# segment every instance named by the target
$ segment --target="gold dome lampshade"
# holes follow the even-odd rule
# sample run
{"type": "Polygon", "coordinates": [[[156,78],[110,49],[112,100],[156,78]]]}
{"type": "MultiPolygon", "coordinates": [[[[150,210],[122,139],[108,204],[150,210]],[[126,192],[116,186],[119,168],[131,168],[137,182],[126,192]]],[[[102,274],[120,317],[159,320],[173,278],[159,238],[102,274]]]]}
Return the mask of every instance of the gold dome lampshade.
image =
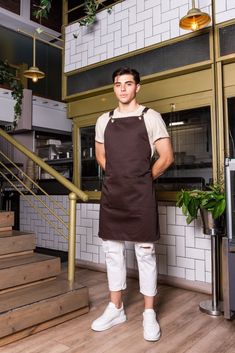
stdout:
{"type": "Polygon", "coordinates": [[[24,71],[24,75],[27,79],[28,78],[32,79],[33,82],[37,82],[39,78],[40,79],[41,79],[45,77],[45,73],[39,70],[39,68],[35,66],[33,66],[28,69],[29,70],[24,71]]]}
{"type": "Polygon", "coordinates": [[[38,67],[36,67],[36,38],[34,33],[33,40],[33,66],[31,66],[28,70],[24,71],[24,75],[27,79],[28,78],[32,79],[33,82],[37,82],[38,80],[43,78],[45,77],[45,73],[41,71],[40,71],[38,67]]]}
{"type": "Polygon", "coordinates": [[[211,22],[211,18],[210,15],[204,12],[200,11],[200,9],[196,8],[195,7],[195,1],[193,0],[192,3],[192,9],[189,10],[187,14],[187,15],[180,19],[180,20],[179,24],[180,28],[187,30],[191,30],[195,31],[202,28],[206,26],[211,22]]]}

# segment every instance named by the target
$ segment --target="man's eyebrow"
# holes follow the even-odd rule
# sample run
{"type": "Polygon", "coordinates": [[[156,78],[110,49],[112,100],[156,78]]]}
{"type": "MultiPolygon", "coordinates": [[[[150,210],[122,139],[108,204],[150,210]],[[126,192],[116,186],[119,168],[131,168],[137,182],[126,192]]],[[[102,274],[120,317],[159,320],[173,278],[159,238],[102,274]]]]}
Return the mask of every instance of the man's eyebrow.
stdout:
{"type": "MultiPolygon", "coordinates": [[[[125,84],[128,83],[134,83],[134,79],[133,81],[131,80],[123,82],[125,84]]],[[[115,81],[117,82],[114,82],[114,84],[119,84],[123,83],[119,81],[115,81]]]]}

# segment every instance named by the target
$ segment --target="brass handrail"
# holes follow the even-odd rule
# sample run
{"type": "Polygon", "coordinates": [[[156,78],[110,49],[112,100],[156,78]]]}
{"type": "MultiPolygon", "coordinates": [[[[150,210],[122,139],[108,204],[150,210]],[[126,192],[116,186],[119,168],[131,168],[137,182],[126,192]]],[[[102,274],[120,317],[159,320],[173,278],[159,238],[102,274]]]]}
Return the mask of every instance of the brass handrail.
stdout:
{"type": "Polygon", "coordinates": [[[30,151],[24,146],[17,141],[6,133],[5,131],[0,128],[0,136],[1,136],[9,142],[20,151],[24,154],[30,159],[32,160],[43,169],[52,176],[61,184],[65,187],[72,192],[74,192],[78,198],[79,198],[83,201],[87,201],[88,199],[88,195],[78,188],[71,182],[61,175],[54,169],[51,167],[34,153],[30,151]]]}
{"type": "MultiPolygon", "coordinates": [[[[78,188],[71,182],[61,175],[54,169],[51,167],[34,153],[29,150],[5,132],[4,130],[0,129],[0,136],[1,136],[12,145],[52,176],[61,184],[70,191],[69,196],[69,217],[68,252],[68,280],[73,284],[75,277],[75,258],[76,236],[76,203],[77,197],[84,201],[88,201],[88,195],[78,188]]],[[[25,198],[30,202],[26,195],[25,195],[9,180],[7,181],[25,198]]],[[[1,171],[0,174],[6,179],[8,179],[1,171]]],[[[46,220],[54,227],[53,223],[48,219],[46,220]]],[[[19,178],[17,180],[21,182],[19,178]]],[[[32,207],[36,207],[33,204],[32,207]]],[[[29,188],[26,189],[29,190],[29,188]]]]}
{"type": "Polygon", "coordinates": [[[56,207],[60,209],[65,215],[69,216],[69,214],[67,210],[58,202],[53,198],[42,188],[29,176],[21,169],[8,157],[1,151],[0,150],[0,154],[10,163],[26,178],[38,189],[54,204],[56,205],[56,207]]]}
{"type": "Polygon", "coordinates": [[[0,171],[0,175],[18,192],[38,213],[42,216],[42,218],[46,219],[49,224],[63,237],[68,240],[68,236],[67,238],[58,228],[57,229],[48,217],[38,208],[28,199],[27,195],[26,195],[20,190],[17,187],[4,173],[0,171]]]}
{"type": "MultiPolygon", "coordinates": [[[[4,163],[0,161],[0,165],[1,165],[22,185],[23,185],[25,189],[33,195],[53,216],[58,220],[68,229],[69,227],[57,214],[48,207],[46,203],[41,200],[39,196],[34,193],[18,176],[13,173],[11,169],[7,167],[4,163]]],[[[14,183],[11,183],[9,178],[6,178],[8,182],[12,185],[14,183]]],[[[17,189],[19,193],[20,192],[16,186],[15,185],[15,189],[17,189]]],[[[38,211],[42,216],[42,212],[41,214],[39,208],[38,211]]],[[[66,238],[62,232],[61,235],[65,237],[66,238]]],[[[2,174],[4,173],[0,172],[2,176],[4,175],[2,174]]],[[[36,205],[34,208],[37,209],[36,205]]],[[[53,227],[55,228],[54,225],[53,227]]]]}

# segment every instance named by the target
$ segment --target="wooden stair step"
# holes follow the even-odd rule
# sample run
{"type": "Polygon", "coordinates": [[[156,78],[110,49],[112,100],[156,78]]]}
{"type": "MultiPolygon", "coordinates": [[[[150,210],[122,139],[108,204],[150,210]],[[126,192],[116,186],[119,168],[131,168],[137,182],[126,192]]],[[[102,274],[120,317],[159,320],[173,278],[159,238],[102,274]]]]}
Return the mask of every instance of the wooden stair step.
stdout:
{"type": "MultiPolygon", "coordinates": [[[[64,315],[84,309],[82,313],[88,312],[88,288],[80,285],[76,282],[73,286],[65,279],[59,276],[55,280],[45,283],[37,284],[31,287],[24,288],[20,288],[13,292],[0,294],[0,338],[2,338],[42,323],[48,322],[64,315]]],[[[54,324],[58,324],[57,320],[54,324]]],[[[48,323],[48,327],[52,326],[48,323]]]]}
{"type": "Polygon", "coordinates": [[[14,212],[8,211],[0,211],[0,231],[5,229],[10,228],[14,225],[14,212]]]}
{"type": "Polygon", "coordinates": [[[27,251],[34,250],[36,245],[36,239],[35,234],[31,233],[24,232],[20,231],[12,230],[10,231],[4,231],[0,232],[0,256],[10,254],[27,251]]]}
{"type": "Polygon", "coordinates": [[[48,278],[53,277],[59,274],[61,269],[60,258],[42,254],[34,253],[33,254],[18,256],[14,256],[0,259],[0,289],[10,288],[29,283],[32,283],[44,279],[48,278]]]}

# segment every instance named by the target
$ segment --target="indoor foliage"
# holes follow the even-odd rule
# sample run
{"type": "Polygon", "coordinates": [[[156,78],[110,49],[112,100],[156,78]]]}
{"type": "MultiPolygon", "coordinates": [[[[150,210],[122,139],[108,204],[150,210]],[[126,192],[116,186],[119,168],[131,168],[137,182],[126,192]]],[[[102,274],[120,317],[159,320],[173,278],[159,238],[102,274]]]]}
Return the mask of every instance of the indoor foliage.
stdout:
{"type": "Polygon", "coordinates": [[[13,125],[14,129],[16,127],[21,116],[22,110],[23,89],[23,86],[19,80],[17,80],[12,70],[7,61],[0,60],[0,84],[7,84],[12,91],[11,95],[15,101],[14,110],[14,116],[13,125]]]}
{"type": "MultiPolygon", "coordinates": [[[[78,21],[81,27],[82,26],[88,26],[93,24],[96,20],[96,14],[98,10],[100,5],[104,6],[103,5],[101,0],[85,0],[84,2],[85,14],[86,14],[84,18],[78,21]]],[[[43,18],[47,18],[51,8],[51,4],[52,0],[40,0],[40,5],[39,5],[37,10],[34,11],[34,16],[38,19],[43,18]]],[[[107,8],[108,13],[111,13],[111,7],[107,8]]]]}
{"type": "Polygon", "coordinates": [[[182,208],[183,213],[186,217],[187,224],[191,223],[195,219],[197,218],[198,212],[201,209],[205,209],[211,213],[213,219],[217,219],[224,214],[226,205],[225,193],[224,188],[222,184],[209,185],[208,190],[183,190],[179,193],[177,202],[176,206],[182,208]]]}

